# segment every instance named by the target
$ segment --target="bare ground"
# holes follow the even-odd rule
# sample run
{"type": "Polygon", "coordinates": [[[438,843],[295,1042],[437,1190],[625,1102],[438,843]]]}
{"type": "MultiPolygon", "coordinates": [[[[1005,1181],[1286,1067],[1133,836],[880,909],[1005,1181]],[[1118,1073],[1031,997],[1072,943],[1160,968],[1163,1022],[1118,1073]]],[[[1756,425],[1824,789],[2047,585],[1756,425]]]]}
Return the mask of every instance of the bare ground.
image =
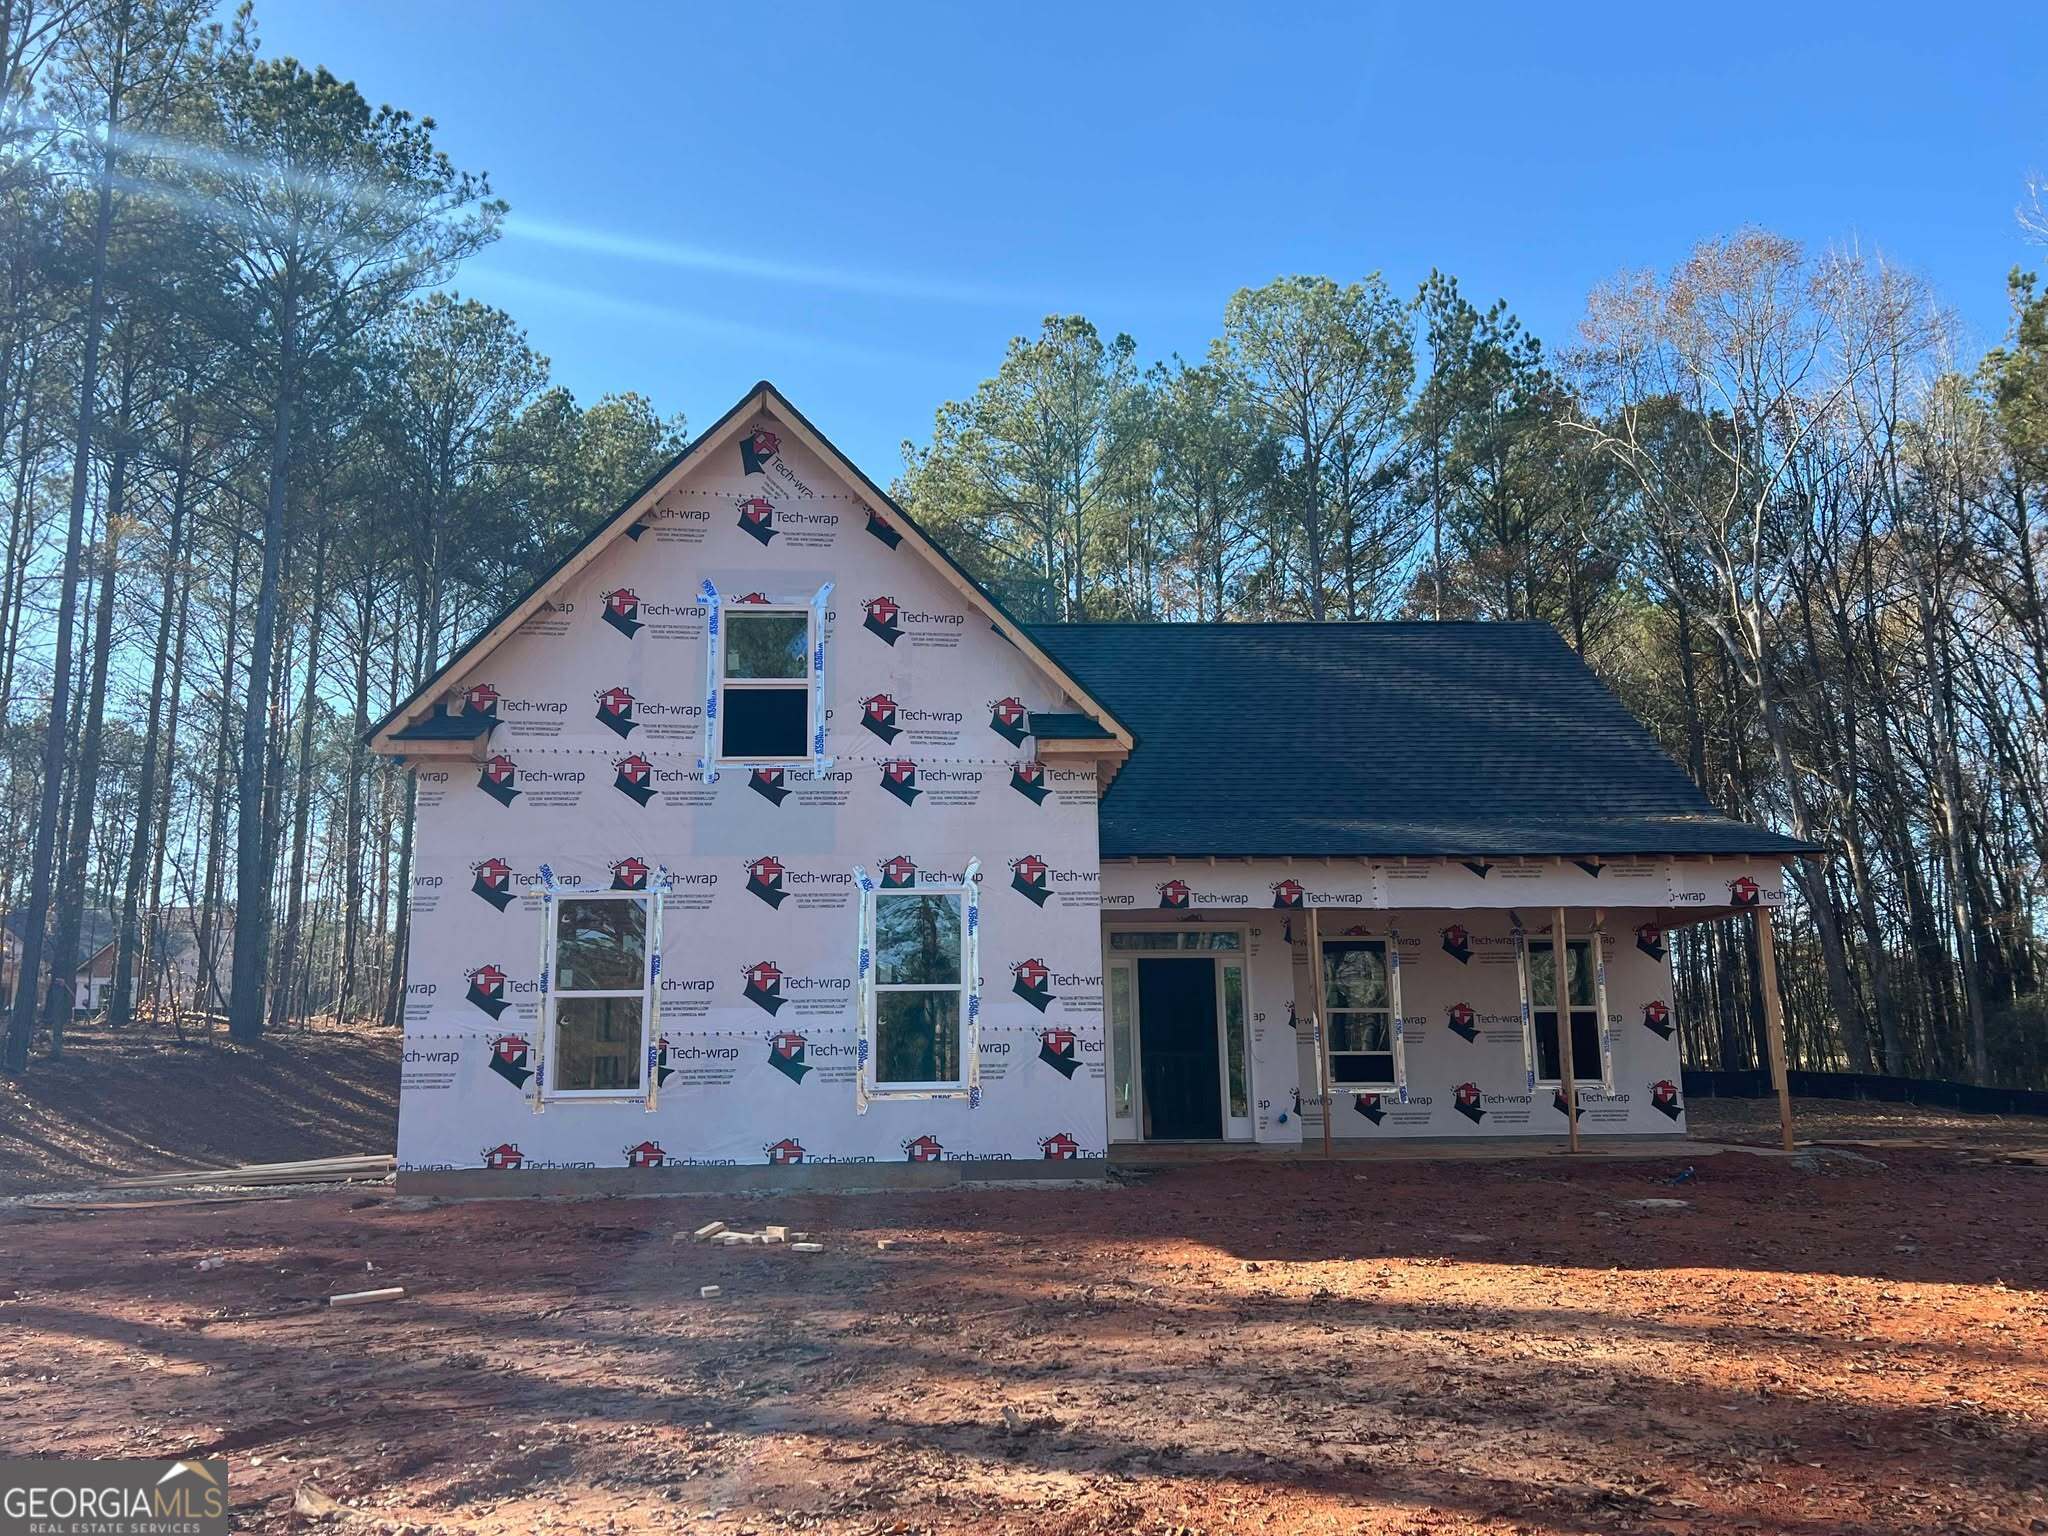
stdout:
{"type": "Polygon", "coordinates": [[[88,1186],[112,1174],[392,1151],[395,1143],[401,1037],[394,1031],[325,1027],[282,1033],[248,1048],[227,1043],[224,1033],[179,1040],[168,1030],[138,1028],[117,1033],[89,1025],[68,1031],[65,1055],[55,1063],[38,1054],[23,1077],[0,1076],[0,1195],[88,1186]]]}
{"type": "Polygon", "coordinates": [[[2048,1530],[2048,1256],[2039,1237],[2048,1173],[1965,1164],[1953,1152],[1885,1150],[1886,1168],[1830,1160],[1817,1174],[1746,1152],[1648,1162],[1229,1165],[1168,1171],[1128,1186],[821,1197],[418,1204],[379,1192],[84,1215],[0,1213],[0,1445],[66,1456],[224,1453],[245,1530],[295,1530],[292,1496],[308,1480],[362,1513],[342,1529],[435,1531],[1214,1532],[2023,1532],[2048,1530]],[[712,1217],[814,1229],[825,1253],[673,1245],[669,1236],[712,1217]],[[376,1283],[406,1286],[402,1303],[330,1311],[325,1295],[376,1283]],[[1684,1198],[1678,1210],[1630,1206],[1642,1198],[1684,1198]]]}

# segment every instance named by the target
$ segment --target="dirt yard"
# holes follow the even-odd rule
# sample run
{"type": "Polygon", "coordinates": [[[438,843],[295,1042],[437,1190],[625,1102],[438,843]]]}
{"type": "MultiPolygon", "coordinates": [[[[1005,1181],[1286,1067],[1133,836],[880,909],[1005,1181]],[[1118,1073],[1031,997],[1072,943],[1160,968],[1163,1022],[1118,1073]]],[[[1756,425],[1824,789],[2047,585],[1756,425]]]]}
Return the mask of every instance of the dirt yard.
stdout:
{"type": "Polygon", "coordinates": [[[65,1056],[53,1064],[39,1053],[23,1077],[0,1076],[0,1195],[89,1186],[112,1174],[392,1151],[395,1143],[400,1042],[397,1032],[321,1028],[283,1033],[252,1047],[228,1046],[223,1035],[179,1041],[168,1031],[136,1029],[116,1034],[92,1025],[70,1031],[65,1056]]]}
{"type": "Polygon", "coordinates": [[[889,1195],[428,1205],[379,1191],[91,1214],[0,1212],[0,1446],[69,1456],[222,1453],[245,1530],[298,1530],[293,1497],[307,1483],[360,1512],[327,1529],[389,1532],[714,1531],[1126,1533],[2037,1532],[2048,1530],[2048,1172],[1962,1164],[1954,1153],[1885,1150],[1885,1168],[1831,1159],[1816,1173],[1748,1153],[1585,1164],[1469,1162],[1179,1168],[1124,1186],[889,1195]],[[826,1251],[674,1245],[670,1235],[713,1218],[809,1228],[826,1251]],[[325,1295],[389,1283],[408,1289],[399,1303],[330,1311],[325,1295]]]}

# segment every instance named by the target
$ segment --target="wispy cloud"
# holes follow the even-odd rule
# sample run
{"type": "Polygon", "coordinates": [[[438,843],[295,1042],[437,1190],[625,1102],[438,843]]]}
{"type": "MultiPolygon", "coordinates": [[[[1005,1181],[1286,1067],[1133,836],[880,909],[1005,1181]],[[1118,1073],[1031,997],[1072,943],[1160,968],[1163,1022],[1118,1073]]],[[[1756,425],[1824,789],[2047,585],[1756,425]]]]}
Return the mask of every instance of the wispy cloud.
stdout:
{"type": "Polygon", "coordinates": [[[960,282],[908,273],[894,273],[785,261],[691,244],[651,239],[526,217],[515,213],[504,224],[507,238],[563,249],[668,267],[741,277],[825,291],[961,305],[999,307],[1035,304],[1033,296],[989,284],[960,282]]]}
{"type": "Polygon", "coordinates": [[[639,300],[575,285],[530,277],[487,264],[473,262],[463,270],[463,286],[478,285],[521,295],[538,302],[682,332],[740,342],[753,347],[775,347],[795,354],[834,357],[860,362],[893,364],[935,370],[947,370],[953,366],[932,357],[836,339],[817,332],[787,330],[685,308],[639,300]]]}

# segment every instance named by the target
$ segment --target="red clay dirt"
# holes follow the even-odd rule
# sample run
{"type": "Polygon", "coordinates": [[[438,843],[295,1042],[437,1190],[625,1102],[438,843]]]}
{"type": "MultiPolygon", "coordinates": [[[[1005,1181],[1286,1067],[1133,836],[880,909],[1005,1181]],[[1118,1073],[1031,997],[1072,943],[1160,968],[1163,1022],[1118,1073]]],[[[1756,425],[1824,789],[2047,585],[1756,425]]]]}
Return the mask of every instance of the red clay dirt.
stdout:
{"type": "Polygon", "coordinates": [[[1160,1172],[1132,1185],[845,1196],[498,1202],[430,1206],[361,1189],[259,1203],[89,1214],[0,1212],[0,1447],[63,1456],[225,1454],[243,1530],[298,1530],[293,1494],[307,1482],[361,1513],[335,1530],[1124,1533],[2036,1532],[2048,1530],[2048,1256],[2039,1238],[2048,1174],[1912,1149],[1810,1171],[1739,1151],[1647,1162],[1232,1164],[1160,1172]],[[826,1251],[673,1245],[670,1235],[712,1219],[810,1229],[826,1251]],[[402,1284],[405,1301],[333,1311],[324,1296],[402,1284]]]}

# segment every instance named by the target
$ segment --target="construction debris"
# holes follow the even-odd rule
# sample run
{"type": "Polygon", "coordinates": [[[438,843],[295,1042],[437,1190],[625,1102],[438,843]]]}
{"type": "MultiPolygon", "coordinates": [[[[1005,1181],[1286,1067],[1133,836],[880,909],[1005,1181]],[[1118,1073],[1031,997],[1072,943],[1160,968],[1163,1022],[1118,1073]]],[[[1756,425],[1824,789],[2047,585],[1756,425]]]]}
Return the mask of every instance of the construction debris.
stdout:
{"type": "Polygon", "coordinates": [[[401,1299],[405,1294],[404,1287],[389,1287],[378,1289],[333,1295],[329,1299],[330,1306],[347,1306],[401,1299]]]}
{"type": "Polygon", "coordinates": [[[727,1224],[721,1221],[713,1221],[697,1229],[691,1236],[694,1241],[703,1242],[708,1241],[727,1230],[727,1224]]]}
{"type": "Polygon", "coordinates": [[[720,1286],[714,1284],[700,1286],[700,1298],[711,1299],[718,1297],[723,1293],[720,1286]]]}
{"type": "Polygon", "coordinates": [[[310,1481],[299,1485],[294,1495],[293,1511],[301,1520],[322,1521],[347,1517],[354,1513],[349,1507],[326,1493],[310,1481]]]}
{"type": "Polygon", "coordinates": [[[824,1245],[820,1243],[807,1241],[800,1241],[789,1244],[793,1252],[815,1253],[824,1251],[824,1245]]]}
{"type": "Polygon", "coordinates": [[[380,1180],[395,1173],[396,1159],[391,1155],[341,1157],[292,1162],[241,1165],[227,1168],[193,1168],[153,1175],[129,1176],[103,1181],[102,1187],[112,1189],[170,1188],[189,1185],[228,1186],[342,1182],[361,1179],[380,1180]]]}

